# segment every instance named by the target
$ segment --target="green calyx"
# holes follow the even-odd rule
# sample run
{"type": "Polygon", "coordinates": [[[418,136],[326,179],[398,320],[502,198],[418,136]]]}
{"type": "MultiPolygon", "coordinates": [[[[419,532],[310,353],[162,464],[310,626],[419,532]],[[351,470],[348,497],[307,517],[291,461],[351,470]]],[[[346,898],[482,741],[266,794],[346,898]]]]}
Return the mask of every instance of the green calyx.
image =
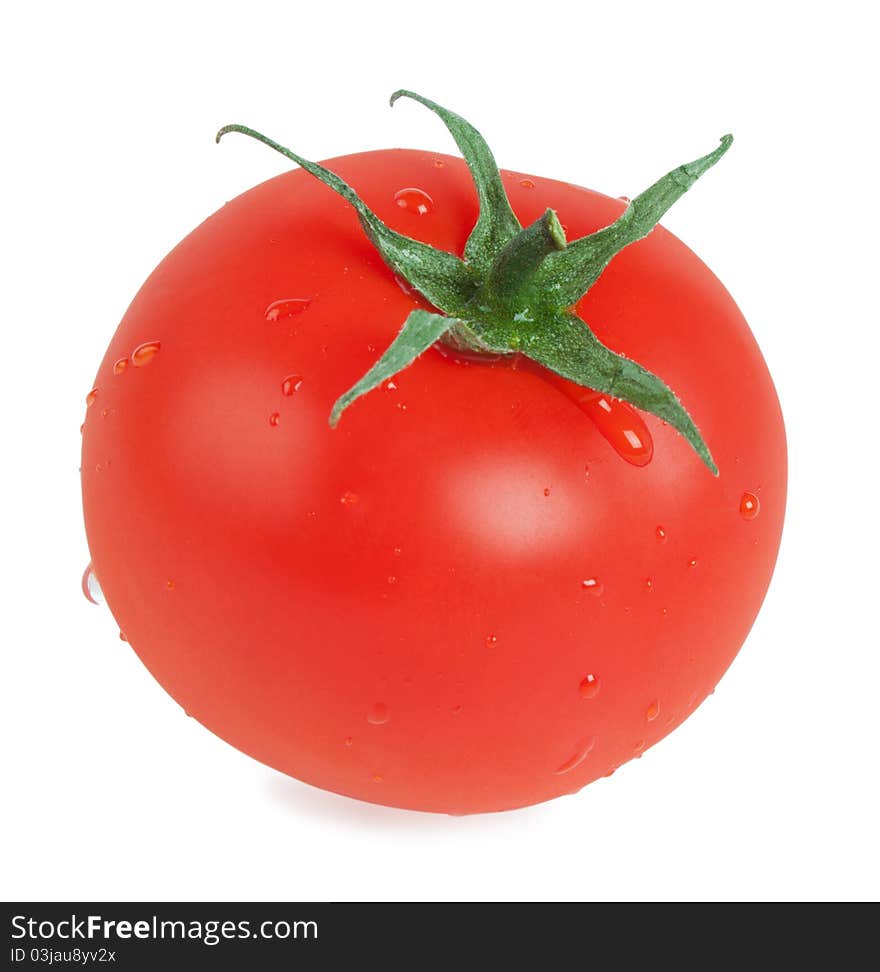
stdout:
{"type": "Polygon", "coordinates": [[[365,205],[354,190],[338,176],[255,131],[236,124],[219,130],[216,141],[231,130],[251,136],[286,156],[352,204],[367,235],[391,269],[423,295],[439,311],[412,310],[395,340],[371,369],[334,404],[329,421],[334,428],[347,407],[410,364],[439,340],[457,349],[492,356],[522,354],[572,382],[628,402],[663,419],[684,437],[714,476],[719,472],[696,425],[670,388],[658,376],[602,344],[572,307],[591,288],[615,254],[649,234],[669,208],[729,149],[733,138],[727,134],[712,153],[672,170],[630,202],[623,214],[612,224],[582,238],[568,242],[556,214],[551,210],[523,229],[510,206],[495,159],[480,133],[461,117],[412,92],[400,90],[391,97],[392,106],[401,96],[416,100],[439,116],[453,136],[470,170],[479,200],[479,216],[460,258],[391,230],[365,205]]]}

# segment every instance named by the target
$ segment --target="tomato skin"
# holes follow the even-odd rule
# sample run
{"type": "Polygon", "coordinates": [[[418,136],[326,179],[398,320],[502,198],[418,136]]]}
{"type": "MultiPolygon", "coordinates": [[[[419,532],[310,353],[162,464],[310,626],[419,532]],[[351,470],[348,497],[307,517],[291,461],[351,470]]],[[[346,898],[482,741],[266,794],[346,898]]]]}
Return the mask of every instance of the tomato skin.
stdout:
{"type": "MultiPolygon", "coordinates": [[[[641,468],[623,461],[573,401],[531,369],[460,363],[432,350],[392,382],[352,405],[335,431],[327,423],[332,402],[369,368],[421,300],[399,284],[367,240],[350,206],[299,169],[256,187],[223,207],[176,247],[147,280],[117,329],[96,377],[83,437],[83,501],[90,552],[108,604],[131,645],[164,688],[204,725],[251,756],[308,783],[373,802],[422,810],[463,813],[511,809],[572,792],[639,754],[683,721],[714,687],[744,641],[767,589],[780,540],[787,486],[783,420],[767,368],[741,313],[718,280],[692,252],[662,227],[618,256],[577,308],[602,341],[663,377],[696,420],[721,470],[716,480],[675,431],[642,412],[654,443],[653,459],[641,468]],[[131,365],[133,349],[158,341],[160,348],[141,366],[131,365]],[[743,494],[758,497],[759,515],[742,514],[743,494]]],[[[463,160],[395,149],[344,157],[328,162],[392,228],[459,254],[476,217],[476,196],[463,160]],[[418,186],[434,201],[425,215],[398,206],[394,194],[418,186]]],[[[552,206],[573,239],[611,222],[623,203],[568,184],[503,172],[512,204],[524,225],[552,206]]]]}

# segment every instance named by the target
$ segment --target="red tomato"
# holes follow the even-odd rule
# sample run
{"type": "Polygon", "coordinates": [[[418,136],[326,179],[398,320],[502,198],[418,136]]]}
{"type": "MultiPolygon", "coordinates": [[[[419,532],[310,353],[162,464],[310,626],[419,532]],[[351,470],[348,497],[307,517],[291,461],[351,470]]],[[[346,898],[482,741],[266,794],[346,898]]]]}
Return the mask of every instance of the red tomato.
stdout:
{"type": "MultiPolygon", "coordinates": [[[[384,387],[355,402],[334,431],[327,425],[331,405],[376,361],[414,307],[427,306],[388,270],[347,203],[299,169],[245,192],[203,223],[160,264],[129,307],[98,372],[84,429],[82,482],[88,539],[95,570],[124,635],[158,681],[193,717],[244,752],[308,783],[364,800],[421,810],[466,813],[520,807],[576,790],[643,752],[681,723],[712,690],[740,648],[768,587],[780,537],[787,488],[783,420],[766,365],[740,312],[720,282],[690,250],[662,227],[618,256],[576,308],[602,341],[663,377],[692,411],[721,471],[713,478],[685,440],[659,420],[525,367],[474,363],[430,350],[384,387]]],[[[348,156],[328,162],[393,229],[459,254],[478,213],[470,175],[462,159],[396,149],[348,156]]],[[[502,179],[523,226],[553,206],[572,239],[594,231],[618,217],[624,203],[572,185],[505,172],[502,179]]]]}

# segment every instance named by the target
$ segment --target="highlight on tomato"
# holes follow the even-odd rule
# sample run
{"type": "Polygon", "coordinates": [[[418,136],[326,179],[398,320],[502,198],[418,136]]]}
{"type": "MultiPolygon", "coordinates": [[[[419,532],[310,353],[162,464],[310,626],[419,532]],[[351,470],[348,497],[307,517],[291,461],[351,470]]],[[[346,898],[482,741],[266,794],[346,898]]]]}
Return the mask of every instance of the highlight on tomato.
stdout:
{"type": "Polygon", "coordinates": [[[175,247],[149,277],[122,318],[87,395],[81,484],[91,563],[83,582],[87,597],[107,603],[132,649],[188,714],[248,755],[305,782],[362,800],[420,810],[461,814],[518,808],[575,791],[637,757],[683,722],[714,688],[741,646],[764,598],[777,555],[787,490],[784,424],[770,375],[746,322],[725,287],[687,246],[657,224],[664,214],[731,146],[729,135],[704,157],[673,169],[633,199],[617,199],[548,178],[499,169],[485,140],[465,119],[411,91],[396,92],[439,115],[464,158],[414,150],[369,151],[316,164],[243,125],[224,128],[264,143],[298,165],[229,202],[175,247]]]}

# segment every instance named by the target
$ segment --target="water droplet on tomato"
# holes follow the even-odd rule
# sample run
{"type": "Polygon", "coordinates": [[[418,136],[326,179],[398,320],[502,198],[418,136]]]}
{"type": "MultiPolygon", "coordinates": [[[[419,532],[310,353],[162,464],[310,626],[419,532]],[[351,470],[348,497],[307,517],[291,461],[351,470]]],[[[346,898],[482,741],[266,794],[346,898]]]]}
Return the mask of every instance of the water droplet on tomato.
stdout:
{"type": "Polygon", "coordinates": [[[551,491],[549,487],[543,489],[543,494],[545,497],[549,497],[551,495],[551,491]]]}
{"type": "Polygon", "coordinates": [[[397,582],[397,577],[394,575],[389,575],[387,579],[387,583],[390,585],[396,584],[397,582]]]}
{"type": "Polygon", "coordinates": [[[646,740],[639,740],[634,744],[633,749],[634,754],[639,754],[643,752],[646,746],[646,740]]]}
{"type": "Polygon", "coordinates": [[[340,498],[340,503],[344,505],[355,505],[358,501],[358,495],[350,491],[346,491],[340,498]]]}
{"type": "Polygon", "coordinates": [[[622,459],[636,466],[645,466],[651,461],[653,454],[653,441],[645,422],[634,408],[627,403],[589,390],[580,389],[576,404],[593,420],[598,429],[622,459]]]}
{"type": "Polygon", "coordinates": [[[353,737],[349,736],[344,741],[344,745],[347,747],[351,747],[353,744],[353,737]]]}
{"type": "Polygon", "coordinates": [[[631,203],[631,198],[625,195],[620,195],[618,199],[627,203],[631,203]]]}
{"type": "Polygon", "coordinates": [[[97,399],[98,393],[98,388],[94,388],[86,395],[85,401],[86,407],[91,407],[97,399]]]}
{"type": "Polygon", "coordinates": [[[120,375],[125,372],[128,366],[128,360],[126,357],[122,357],[115,362],[113,366],[113,374],[120,375]]]}
{"type": "Polygon", "coordinates": [[[695,568],[698,564],[697,558],[693,558],[688,562],[688,566],[691,568],[695,568]]]}
{"type": "Polygon", "coordinates": [[[648,706],[645,713],[646,721],[651,722],[657,719],[660,713],[660,704],[658,700],[653,700],[648,706]]]}
{"type": "Polygon", "coordinates": [[[285,298],[274,301],[267,306],[264,312],[265,319],[272,323],[291,318],[305,311],[312,301],[308,298],[285,298]]]}
{"type": "Polygon", "coordinates": [[[381,703],[375,703],[368,712],[367,717],[367,721],[373,725],[382,725],[387,723],[390,717],[387,704],[381,703]]]}
{"type": "Polygon", "coordinates": [[[595,746],[595,737],[589,737],[580,743],[571,757],[570,757],[555,770],[556,775],[566,774],[581,765],[595,746]]]}
{"type": "Polygon", "coordinates": [[[645,586],[648,591],[653,591],[654,585],[653,579],[649,577],[645,581],[645,586]]]}
{"type": "Polygon", "coordinates": [[[591,591],[597,594],[601,594],[604,589],[602,585],[595,576],[582,580],[582,587],[591,591]]]}
{"type": "Polygon", "coordinates": [[[581,409],[594,423],[599,431],[621,458],[635,466],[645,466],[651,461],[653,454],[653,439],[644,421],[635,408],[623,401],[581,386],[539,367],[538,373],[551,382],[581,409]]]}
{"type": "Polygon", "coordinates": [[[463,708],[464,707],[460,704],[453,706],[452,710],[452,714],[457,715],[461,713],[463,708]]]}
{"type": "Polygon", "coordinates": [[[665,530],[662,526],[657,526],[655,533],[656,539],[660,542],[665,542],[667,539],[667,534],[665,530]]]}
{"type": "Polygon", "coordinates": [[[393,552],[394,556],[400,556],[402,553],[402,548],[398,547],[394,547],[393,552]]]}
{"type": "Polygon", "coordinates": [[[582,698],[587,699],[593,699],[598,694],[600,687],[600,683],[597,676],[593,674],[588,674],[580,683],[579,688],[579,692],[582,698]]]}
{"type": "Polygon", "coordinates": [[[120,630],[119,633],[119,639],[124,642],[128,642],[127,638],[122,630],[120,630]]]}
{"type": "Polygon", "coordinates": [[[426,215],[432,212],[434,205],[432,198],[422,189],[412,187],[399,190],[394,194],[394,201],[398,207],[418,216],[426,215]]]}
{"type": "Polygon", "coordinates": [[[176,583],[174,579],[167,579],[165,585],[167,590],[174,590],[176,587],[176,583]]]}
{"type": "Polygon", "coordinates": [[[281,390],[283,395],[289,397],[299,390],[303,382],[303,378],[298,375],[289,375],[282,381],[281,390]]]}
{"type": "Polygon", "coordinates": [[[498,640],[496,635],[491,634],[486,637],[485,642],[487,648],[494,648],[497,644],[498,640]]]}
{"type": "Polygon", "coordinates": [[[383,384],[383,389],[386,391],[393,391],[397,390],[398,386],[393,378],[388,378],[383,384]]]}
{"type": "Polygon", "coordinates": [[[372,778],[372,779],[374,783],[378,784],[383,782],[383,778],[380,774],[375,774],[372,778]]]}
{"type": "Polygon", "coordinates": [[[446,167],[445,166],[445,161],[444,161],[440,159],[435,159],[433,163],[435,167],[440,168],[446,167]]]}
{"type": "Polygon", "coordinates": [[[150,341],[140,345],[131,353],[131,362],[136,367],[143,367],[151,363],[161,348],[160,342],[156,341],[150,341]]]}
{"type": "Polygon", "coordinates": [[[104,595],[93,568],[91,562],[87,566],[82,576],[81,585],[83,593],[87,600],[96,605],[101,605],[105,603],[104,595]]]}
{"type": "Polygon", "coordinates": [[[519,185],[524,188],[530,189],[535,187],[535,184],[533,180],[526,178],[519,180],[519,185]]]}
{"type": "Polygon", "coordinates": [[[753,520],[759,514],[760,508],[760,503],[758,498],[754,493],[748,492],[744,492],[740,500],[739,509],[741,516],[747,520],[753,520]]]}
{"type": "Polygon", "coordinates": [[[280,413],[276,412],[272,412],[269,417],[269,423],[271,427],[275,427],[279,426],[280,422],[280,413]]]}

